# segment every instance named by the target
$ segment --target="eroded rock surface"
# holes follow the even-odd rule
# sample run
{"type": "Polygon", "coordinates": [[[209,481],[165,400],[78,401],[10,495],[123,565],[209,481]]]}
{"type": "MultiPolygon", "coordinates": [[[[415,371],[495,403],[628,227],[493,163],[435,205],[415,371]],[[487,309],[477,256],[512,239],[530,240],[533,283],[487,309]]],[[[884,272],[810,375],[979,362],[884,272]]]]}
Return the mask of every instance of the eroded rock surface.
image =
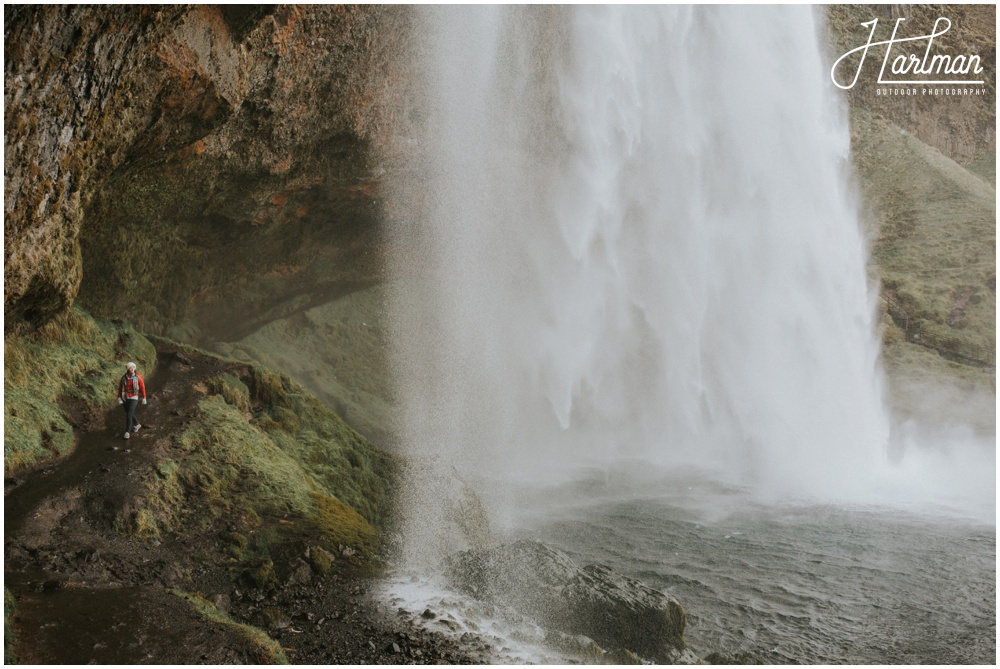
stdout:
{"type": "Polygon", "coordinates": [[[239,324],[239,337],[276,318],[322,303],[381,278],[374,223],[381,177],[374,158],[393,122],[395,96],[406,89],[399,76],[406,10],[374,7],[288,6],[147,8],[129,7],[30,6],[5,11],[5,332],[30,331],[68,308],[77,296],[97,315],[126,318],[145,331],[219,340],[239,324]]]}
{"type": "Polygon", "coordinates": [[[508,605],[538,621],[542,626],[570,635],[583,635],[594,640],[606,651],[629,651],[659,663],[695,663],[697,659],[684,643],[685,612],[675,598],[615,572],[605,565],[578,566],[565,554],[536,541],[523,540],[487,550],[464,551],[448,559],[448,575],[455,588],[477,599],[508,605]]]}

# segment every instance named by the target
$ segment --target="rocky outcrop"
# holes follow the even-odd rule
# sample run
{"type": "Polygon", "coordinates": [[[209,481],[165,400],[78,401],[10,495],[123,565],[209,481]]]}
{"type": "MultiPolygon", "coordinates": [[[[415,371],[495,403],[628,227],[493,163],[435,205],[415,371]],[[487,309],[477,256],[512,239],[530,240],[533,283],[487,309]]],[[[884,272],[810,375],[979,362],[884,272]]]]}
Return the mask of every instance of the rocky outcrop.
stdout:
{"type": "Polygon", "coordinates": [[[480,600],[508,605],[554,631],[570,635],[583,635],[595,641],[605,650],[629,651],[659,663],[695,663],[697,659],[684,643],[685,612],[676,599],[630,578],[618,574],[605,565],[590,565],[580,568],[566,555],[538,542],[523,540],[492,549],[462,552],[448,559],[448,576],[456,589],[480,600]]]}
{"type": "MultiPolygon", "coordinates": [[[[178,19],[179,10],[164,11],[147,7],[106,7],[34,6],[5,7],[4,44],[5,92],[5,333],[35,328],[70,307],[82,276],[78,232],[83,218],[82,197],[90,176],[121,160],[138,123],[129,123],[130,107],[118,94],[134,77],[139,66],[178,19]]],[[[138,94],[131,103],[140,105],[146,102],[138,94]]]]}
{"type": "Polygon", "coordinates": [[[372,158],[392,125],[400,59],[392,55],[404,45],[406,10],[377,7],[271,6],[169,8],[42,6],[8,10],[5,23],[6,183],[5,332],[29,331],[68,307],[77,296],[98,315],[125,317],[145,331],[183,334],[195,341],[204,329],[216,340],[238,319],[242,336],[278,316],[326,301],[381,277],[374,225],[380,174],[372,158]]]}

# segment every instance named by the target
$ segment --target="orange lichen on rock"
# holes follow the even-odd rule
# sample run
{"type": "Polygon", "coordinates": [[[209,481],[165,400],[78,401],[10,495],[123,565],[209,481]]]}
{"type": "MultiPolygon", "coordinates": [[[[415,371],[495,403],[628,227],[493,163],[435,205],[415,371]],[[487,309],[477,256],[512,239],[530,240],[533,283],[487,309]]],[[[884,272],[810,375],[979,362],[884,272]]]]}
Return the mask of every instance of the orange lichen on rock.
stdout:
{"type": "Polygon", "coordinates": [[[201,155],[205,152],[206,148],[205,142],[202,140],[198,140],[180,150],[177,154],[177,158],[181,159],[189,157],[193,155],[201,155]]]}

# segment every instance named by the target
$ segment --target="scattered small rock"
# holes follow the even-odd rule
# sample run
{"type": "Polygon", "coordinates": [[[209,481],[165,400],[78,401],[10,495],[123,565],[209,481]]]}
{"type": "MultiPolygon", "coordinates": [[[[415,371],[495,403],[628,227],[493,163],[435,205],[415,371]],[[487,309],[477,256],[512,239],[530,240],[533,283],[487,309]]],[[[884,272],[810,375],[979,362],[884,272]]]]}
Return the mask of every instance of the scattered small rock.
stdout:
{"type": "Polygon", "coordinates": [[[299,557],[292,565],[292,572],[288,578],[287,585],[291,587],[298,585],[306,585],[312,580],[312,569],[309,564],[299,557]]]}

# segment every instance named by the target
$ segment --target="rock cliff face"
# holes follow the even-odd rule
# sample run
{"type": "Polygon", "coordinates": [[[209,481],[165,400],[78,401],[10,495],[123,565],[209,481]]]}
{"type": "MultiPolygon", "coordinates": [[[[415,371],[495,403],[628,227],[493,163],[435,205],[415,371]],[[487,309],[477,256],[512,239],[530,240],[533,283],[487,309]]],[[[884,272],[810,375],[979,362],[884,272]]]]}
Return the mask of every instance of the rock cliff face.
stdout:
{"type": "Polygon", "coordinates": [[[131,137],[127,109],[117,94],[176,20],[178,12],[166,13],[149,9],[45,7],[5,7],[5,333],[34,329],[56,314],[68,309],[77,292],[82,275],[78,232],[83,218],[82,196],[92,175],[120,161],[131,137]]]}
{"type": "Polygon", "coordinates": [[[5,10],[6,128],[5,333],[30,331],[67,308],[77,296],[98,315],[129,319],[143,331],[198,335],[200,330],[229,331],[237,314],[244,334],[275,317],[274,305],[299,310],[380,278],[375,224],[379,183],[376,154],[391,125],[398,57],[407,11],[382,7],[266,6],[172,8],[36,6],[5,10]]]}

